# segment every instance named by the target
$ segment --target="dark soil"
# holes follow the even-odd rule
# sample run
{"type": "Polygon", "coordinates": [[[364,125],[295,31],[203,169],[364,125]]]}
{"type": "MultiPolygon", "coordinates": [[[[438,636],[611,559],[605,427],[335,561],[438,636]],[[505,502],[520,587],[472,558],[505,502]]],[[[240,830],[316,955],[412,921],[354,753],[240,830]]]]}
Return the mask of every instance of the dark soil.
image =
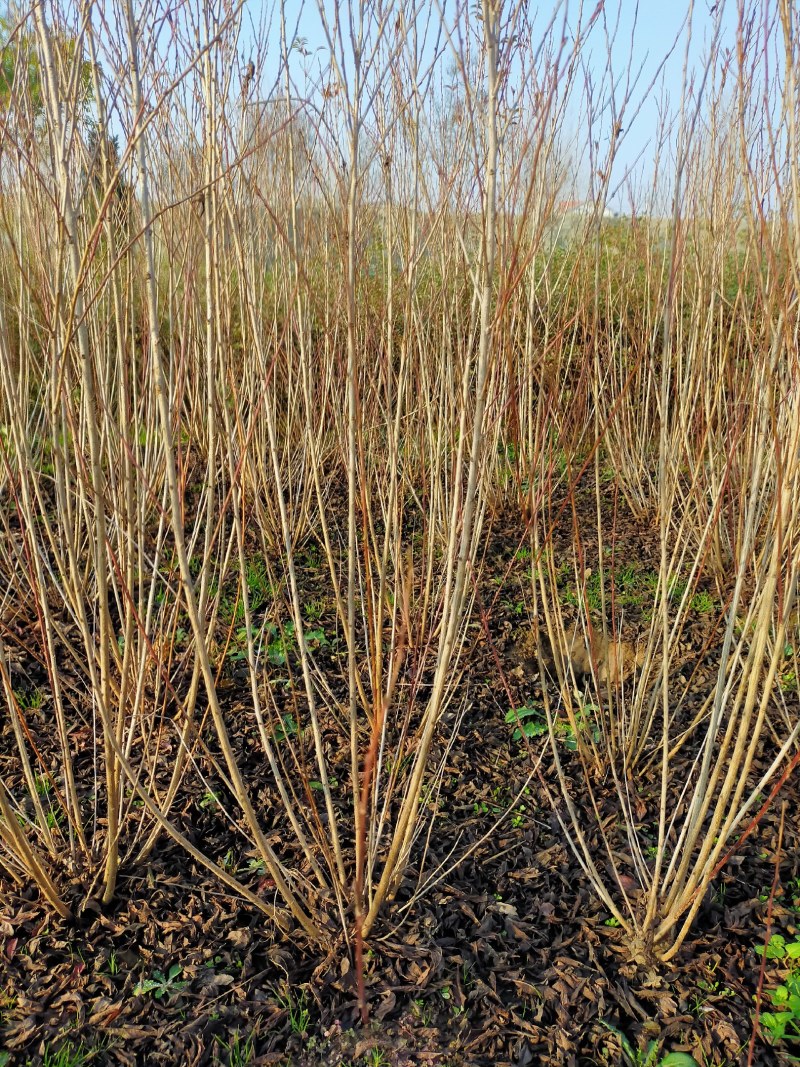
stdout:
{"type": "MultiPolygon", "coordinates": [[[[529,560],[517,526],[489,532],[485,581],[478,596],[463,691],[467,708],[448,756],[439,796],[428,804],[436,832],[417,849],[400,892],[367,943],[366,990],[371,1022],[360,1025],[353,960],[345,943],[336,943],[326,959],[293,934],[281,932],[241,902],[164,837],[144,870],[130,862],[121,875],[116,902],[102,907],[87,876],[61,888],[79,916],[73,924],[53,919],[36,892],[0,879],[0,1050],[0,1063],[245,1064],[415,1065],[658,1064],[667,1052],[689,1052],[700,1065],[747,1064],[761,960],[756,950],[774,933],[795,940],[800,916],[800,872],[797,775],[790,779],[744,845],[719,874],[677,959],[661,969],[633,965],[627,945],[566,842],[552,799],[559,796],[546,736],[516,741],[505,712],[541,695],[542,678],[514,673],[513,643],[530,620],[529,560]],[[445,874],[406,912],[402,905],[441,864],[445,874]],[[69,1048],[77,1058],[56,1060],[53,1053],[69,1048]],[[135,995],[137,984],[149,978],[152,987],[135,995]],[[786,813],[778,851],[780,808],[786,813]]],[[[207,800],[216,776],[210,753],[200,761],[206,780],[186,778],[179,824],[210,853],[245,867],[242,840],[207,800]]],[[[646,623],[645,574],[655,561],[656,531],[624,515],[620,504],[613,537],[615,569],[633,561],[641,579],[638,593],[617,589],[629,634],[646,623]]],[[[712,619],[698,610],[685,636],[687,654],[675,687],[689,718],[713,680],[712,619]]],[[[221,691],[254,796],[270,797],[269,767],[251,743],[247,685],[231,670],[221,691]]],[[[750,1062],[761,1065],[797,1062],[800,1048],[770,1046],[759,1033],[750,1062]]],[[[13,785],[13,738],[7,721],[0,735],[0,770],[13,785]]],[[[554,547],[572,566],[572,517],[565,509],[554,547]]],[[[761,1010],[785,972],[782,961],[766,960],[761,1010]]],[[[602,815],[615,811],[616,795],[611,777],[593,784],[602,815]]],[[[657,788],[660,769],[654,764],[637,784],[645,810],[657,788]]],[[[310,597],[318,587],[320,565],[312,561],[300,572],[310,597]]],[[[596,544],[584,542],[585,566],[596,567],[596,544]]],[[[577,757],[564,737],[561,754],[567,768],[577,757]]],[[[443,755],[453,716],[445,721],[437,755],[443,755]]],[[[281,841],[264,805],[266,831],[281,841]]],[[[255,879],[253,887],[269,895],[269,879],[255,879]]],[[[569,612],[570,578],[565,576],[563,594],[569,612]]],[[[625,839],[613,842],[624,860],[625,839]]],[[[88,751],[84,774],[93,774],[88,751]]]]}

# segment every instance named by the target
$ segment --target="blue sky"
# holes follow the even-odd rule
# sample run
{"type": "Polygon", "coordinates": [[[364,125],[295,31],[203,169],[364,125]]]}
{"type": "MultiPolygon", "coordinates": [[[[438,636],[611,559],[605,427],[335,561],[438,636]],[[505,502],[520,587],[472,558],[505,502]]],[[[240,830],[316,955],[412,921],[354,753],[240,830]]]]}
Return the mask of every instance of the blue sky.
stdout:
{"type": "MultiPolygon", "coordinates": [[[[638,114],[623,125],[623,136],[612,174],[610,206],[624,211],[628,206],[630,182],[624,182],[627,171],[636,175],[634,183],[647,183],[652,176],[659,116],[666,109],[676,111],[680,100],[690,4],[672,0],[606,0],[604,25],[599,19],[582,53],[584,66],[580,76],[598,84],[609,79],[605,72],[607,53],[605,29],[615,36],[611,51],[613,75],[621,95],[627,82],[631,85],[631,100],[639,109],[638,114]]],[[[297,46],[290,63],[298,86],[317,84],[319,68],[327,62],[328,54],[317,0],[285,0],[287,32],[297,38],[297,46]]],[[[719,20],[722,44],[735,48],[737,16],[735,0],[710,5],[709,0],[700,0],[693,5],[690,68],[698,85],[700,70],[714,32],[715,21],[719,20]]],[[[277,59],[280,0],[245,0],[243,46],[254,37],[268,41],[267,51],[277,59]]],[[[564,136],[574,142],[573,163],[576,196],[585,196],[592,179],[586,142],[586,113],[577,99],[567,108],[564,136]]],[[[594,0],[585,3],[567,2],[560,10],[566,10],[568,23],[574,27],[582,6],[584,21],[594,8],[594,0]]],[[[277,64],[266,63],[259,73],[261,97],[272,92],[277,64]]],[[[464,0],[442,0],[446,20],[451,24],[464,0]]],[[[550,17],[550,5],[530,5],[542,24],[550,17]]],[[[418,7],[438,20],[437,5],[424,3],[418,7]]],[[[324,0],[325,10],[332,16],[336,0],[324,0]]],[[[339,10],[346,13],[351,5],[339,0],[339,10]]],[[[507,11],[513,0],[506,0],[507,11]]]]}

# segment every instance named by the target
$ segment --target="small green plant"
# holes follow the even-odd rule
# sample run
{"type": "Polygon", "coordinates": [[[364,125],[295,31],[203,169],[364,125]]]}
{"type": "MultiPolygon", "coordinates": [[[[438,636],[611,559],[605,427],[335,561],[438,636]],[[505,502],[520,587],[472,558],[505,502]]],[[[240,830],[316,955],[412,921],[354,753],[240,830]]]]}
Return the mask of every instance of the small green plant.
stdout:
{"type": "Polygon", "coordinates": [[[640,604],[643,598],[644,583],[635,564],[631,563],[623,566],[615,571],[614,577],[615,593],[617,604],[621,607],[634,606],[640,604]]]}
{"type": "Polygon", "coordinates": [[[311,542],[306,548],[303,557],[303,561],[306,567],[310,569],[315,569],[318,567],[320,560],[320,553],[319,546],[315,543],[311,542]]]}
{"type": "Polygon", "coordinates": [[[39,797],[44,797],[48,795],[52,788],[52,782],[49,776],[45,776],[37,775],[35,778],[35,786],[36,792],[39,797]]]}
{"type": "Polygon", "coordinates": [[[790,661],[789,665],[780,673],[779,683],[782,690],[787,693],[792,692],[796,692],[798,688],[798,681],[796,668],[793,661],[794,655],[794,647],[790,644],[786,644],[784,648],[784,658],[790,661]]]}
{"type": "Polygon", "coordinates": [[[712,998],[725,998],[735,996],[735,991],[725,986],[713,977],[716,967],[710,970],[708,979],[699,979],[697,985],[697,989],[692,995],[692,1011],[696,1014],[700,1014],[704,1008],[705,1004],[712,998]]]}
{"type": "Polygon", "coordinates": [[[56,1049],[52,1049],[49,1044],[45,1048],[42,1058],[42,1067],[80,1067],[87,1062],[88,1053],[82,1044],[75,1046],[71,1041],[67,1040],[56,1049]]]}
{"type": "Polygon", "coordinates": [[[788,943],[782,935],[774,934],[770,939],[765,946],[756,946],[755,951],[760,955],[765,955],[767,959],[782,960],[787,961],[791,966],[793,961],[800,959],[800,941],[795,941],[788,943]]]}
{"type": "Polygon", "coordinates": [[[503,599],[502,605],[509,614],[519,617],[522,616],[525,610],[525,603],[521,600],[517,601],[513,601],[510,599],[503,599]]]}
{"type": "Polygon", "coordinates": [[[413,1017],[424,1026],[429,1026],[433,1019],[433,1010],[422,998],[418,998],[412,1001],[411,1010],[413,1017]]]}
{"type": "Polygon", "coordinates": [[[619,919],[614,916],[612,916],[605,920],[604,921],[604,925],[608,927],[614,928],[618,928],[622,925],[619,919]]]}
{"type": "Polygon", "coordinates": [[[599,571],[596,571],[591,574],[586,582],[585,592],[586,602],[588,609],[595,612],[601,610],[602,604],[601,576],[599,571]]]}
{"type": "Polygon", "coordinates": [[[796,692],[798,688],[798,681],[796,672],[792,669],[783,673],[780,679],[780,685],[782,690],[787,693],[796,692]]]}
{"type": "Polygon", "coordinates": [[[800,970],[794,970],[787,976],[786,981],[770,991],[771,1000],[774,1011],[760,1013],[760,1024],[769,1035],[773,1044],[788,1039],[794,1042],[800,1041],[800,970]]]}
{"type": "Polygon", "coordinates": [[[261,557],[256,557],[247,562],[245,569],[245,577],[248,589],[251,610],[255,612],[262,608],[267,601],[272,595],[272,589],[268,575],[265,561],[261,557]]]}
{"type": "Polygon", "coordinates": [[[220,867],[228,873],[235,874],[238,869],[238,865],[233,848],[229,848],[219,863],[220,867]]]}
{"type": "Polygon", "coordinates": [[[328,646],[329,642],[324,630],[319,627],[304,632],[304,637],[307,645],[313,648],[322,648],[328,646]]]}
{"type": "Polygon", "coordinates": [[[367,1052],[364,1061],[367,1067],[387,1067],[389,1062],[385,1052],[377,1046],[367,1052]]]}
{"type": "Polygon", "coordinates": [[[26,691],[14,690],[14,695],[21,710],[36,710],[42,707],[44,699],[44,692],[37,687],[30,691],[26,691]]]}
{"type": "Polygon", "coordinates": [[[682,600],[687,588],[687,581],[678,575],[674,575],[669,578],[668,583],[668,595],[670,600],[674,602],[679,602],[682,600]]]}
{"type": "Polygon", "coordinates": [[[295,634],[294,624],[290,621],[285,624],[282,634],[276,624],[270,624],[267,628],[268,641],[267,648],[267,657],[270,663],[276,666],[285,666],[289,653],[293,651],[295,647],[294,632],[295,634]]]}
{"type": "Polygon", "coordinates": [[[306,601],[303,605],[303,613],[306,619],[311,623],[315,623],[319,621],[324,611],[325,605],[323,600],[306,601]]]}
{"type": "Polygon", "coordinates": [[[287,985],[285,992],[276,994],[277,1003],[287,1012],[291,1030],[295,1034],[302,1035],[306,1034],[310,1021],[310,1010],[308,1006],[308,997],[307,990],[303,989],[295,996],[287,985]]]}
{"type": "Polygon", "coordinates": [[[707,614],[715,611],[715,602],[712,596],[708,593],[704,591],[699,591],[692,597],[691,606],[694,611],[700,614],[707,614]]]}
{"type": "Polygon", "coordinates": [[[578,736],[590,732],[595,743],[600,740],[601,732],[595,718],[599,708],[592,704],[587,704],[575,713],[575,728],[568,719],[559,719],[555,725],[555,735],[564,741],[565,747],[572,752],[578,749],[578,736]]]}
{"type": "Polygon", "coordinates": [[[238,592],[220,596],[220,618],[226,625],[232,622],[241,626],[245,619],[244,603],[238,592]]]}
{"type": "Polygon", "coordinates": [[[523,737],[532,738],[547,733],[547,724],[542,708],[526,705],[515,709],[510,709],[505,715],[505,722],[509,724],[515,724],[516,727],[512,734],[512,740],[521,741],[523,737]]]}
{"type": "Polygon", "coordinates": [[[250,1033],[244,1040],[236,1029],[229,1042],[225,1042],[218,1034],[215,1039],[217,1043],[227,1054],[227,1067],[245,1067],[252,1062],[255,1054],[254,1041],[254,1033],[250,1033]]]}
{"type": "Polygon", "coordinates": [[[619,1039],[623,1058],[622,1062],[630,1067],[698,1067],[697,1061],[689,1054],[681,1052],[673,1052],[660,1056],[660,1045],[658,1041],[652,1039],[642,1048],[635,1047],[624,1033],[619,1028],[600,1018],[599,1023],[619,1039]]]}
{"type": "MultiPolygon", "coordinates": [[[[311,790],[316,792],[323,791],[323,783],[319,780],[312,780],[308,783],[311,790]]],[[[328,784],[331,789],[335,789],[338,788],[339,782],[337,778],[333,777],[329,777],[328,784]]]]}
{"type": "Polygon", "coordinates": [[[576,607],[579,605],[579,599],[576,591],[573,586],[568,586],[561,595],[562,603],[569,606],[576,607]]]}
{"type": "Polygon", "coordinates": [[[776,1010],[760,1013],[760,1024],[769,1037],[773,1044],[785,1040],[800,1041],[800,962],[800,940],[788,942],[782,935],[775,934],[764,946],[756,946],[756,952],[768,959],[780,961],[788,968],[788,973],[782,983],[770,991],[771,1005],[776,1010]]]}
{"type": "Polygon", "coordinates": [[[570,580],[572,573],[572,567],[569,560],[565,559],[560,564],[556,572],[556,581],[558,586],[566,585],[570,580]]]}
{"type": "Polygon", "coordinates": [[[642,573],[641,580],[644,587],[647,591],[653,595],[656,593],[659,582],[659,575],[657,571],[653,570],[647,570],[642,573]]]}
{"type": "Polygon", "coordinates": [[[295,720],[291,714],[287,713],[281,717],[280,723],[276,726],[272,736],[276,743],[281,743],[291,737],[298,735],[298,726],[295,720]]]}
{"type": "MultiPolygon", "coordinates": [[[[9,1012],[13,1009],[17,1002],[17,994],[6,992],[0,989],[0,1024],[4,1023],[9,1012]]],[[[0,1060],[0,1067],[2,1067],[2,1063],[0,1060]]]]}
{"type": "Polygon", "coordinates": [[[141,980],[133,990],[133,995],[143,995],[152,994],[155,999],[160,1000],[183,989],[189,983],[177,980],[182,971],[182,966],[176,963],[170,966],[166,974],[159,970],[155,969],[150,978],[141,980]]]}
{"type": "Polygon", "coordinates": [[[235,662],[246,659],[247,655],[247,627],[239,627],[234,633],[231,645],[228,651],[227,656],[230,661],[235,662]]]}

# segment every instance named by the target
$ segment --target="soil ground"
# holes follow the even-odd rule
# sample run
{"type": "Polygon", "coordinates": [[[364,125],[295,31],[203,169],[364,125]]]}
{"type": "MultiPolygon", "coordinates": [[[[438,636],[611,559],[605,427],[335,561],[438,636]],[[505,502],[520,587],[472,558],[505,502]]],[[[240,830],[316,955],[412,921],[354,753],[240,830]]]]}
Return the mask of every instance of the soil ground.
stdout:
{"type": "MultiPolygon", "coordinates": [[[[85,879],[63,890],[80,912],[74,924],[55,920],[34,892],[0,880],[0,1051],[0,1063],[238,1064],[349,1065],[518,1065],[658,1064],[669,1051],[690,1053],[699,1065],[747,1064],[760,965],[757,949],[774,933],[797,941],[800,918],[799,796],[795,774],[742,848],[717,877],[676,960],[657,970],[631,965],[624,936],[594,893],[567,842],[551,798],[559,795],[546,735],[516,741],[505,714],[514,706],[536,706],[544,680],[514,670],[513,643],[530,623],[528,557],[516,523],[489,531],[485,575],[478,599],[462,686],[465,711],[459,723],[446,718],[436,755],[446,760],[441,791],[429,804],[436,832],[416,850],[401,890],[369,941],[366,968],[369,1026],[359,1024],[354,970],[343,943],[323,959],[296,935],[273,929],[165,838],[144,869],[124,869],[115,903],[102,907],[85,879]],[[405,913],[402,905],[440,864],[447,872],[405,913]],[[786,804],[781,850],[777,850],[781,802],[786,804]],[[54,1058],[66,1049],[83,1059],[54,1058]]],[[[625,573],[625,626],[633,631],[647,620],[647,575],[656,565],[656,532],[618,509],[613,541],[616,560],[634,567],[625,573]]],[[[243,870],[248,862],[241,842],[209,802],[214,764],[208,764],[206,780],[186,778],[177,822],[207,850],[243,870]]],[[[231,671],[222,690],[233,734],[255,795],[270,796],[269,768],[250,744],[247,683],[231,671]]],[[[679,684],[688,684],[687,717],[709,683],[714,661],[708,591],[686,630],[687,658],[679,684]]],[[[797,1063],[798,1045],[772,1046],[758,1035],[751,1063],[762,1065],[797,1063]]],[[[779,960],[766,960],[761,1010],[770,1008],[769,992],[787,972],[779,960]]],[[[11,730],[7,720],[0,734],[0,760],[6,780],[13,779],[11,730]]],[[[319,565],[311,553],[300,577],[309,598],[319,589],[319,565]]],[[[595,784],[600,812],[614,812],[617,797],[610,779],[595,784]]],[[[660,770],[655,764],[636,785],[643,797],[656,796],[660,770]]],[[[554,549],[571,562],[571,521],[567,515],[554,549]]],[[[558,744],[568,772],[575,755],[567,732],[558,744]]],[[[568,613],[572,595],[567,567],[562,595],[568,613]]],[[[268,893],[267,880],[254,876],[253,886],[268,893]]],[[[587,567],[597,547],[585,542],[587,567]]],[[[83,773],[92,773],[89,751],[83,773]]]]}

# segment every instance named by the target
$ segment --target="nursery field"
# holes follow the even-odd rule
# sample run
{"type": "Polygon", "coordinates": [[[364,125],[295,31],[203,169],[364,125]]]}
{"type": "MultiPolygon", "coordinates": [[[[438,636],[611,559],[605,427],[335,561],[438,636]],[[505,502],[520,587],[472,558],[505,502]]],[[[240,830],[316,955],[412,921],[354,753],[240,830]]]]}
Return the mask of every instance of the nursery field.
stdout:
{"type": "Polygon", "coordinates": [[[799,666],[800,480],[800,101],[797,15],[789,1],[688,12],[671,52],[647,75],[621,9],[511,4],[323,3],[297,14],[295,5],[37,1],[0,19],[0,1064],[85,1064],[582,1065],[685,1067],[791,1064],[800,1058],[799,666]],[[643,151],[631,130],[657,113],[659,126],[643,151]]]}

